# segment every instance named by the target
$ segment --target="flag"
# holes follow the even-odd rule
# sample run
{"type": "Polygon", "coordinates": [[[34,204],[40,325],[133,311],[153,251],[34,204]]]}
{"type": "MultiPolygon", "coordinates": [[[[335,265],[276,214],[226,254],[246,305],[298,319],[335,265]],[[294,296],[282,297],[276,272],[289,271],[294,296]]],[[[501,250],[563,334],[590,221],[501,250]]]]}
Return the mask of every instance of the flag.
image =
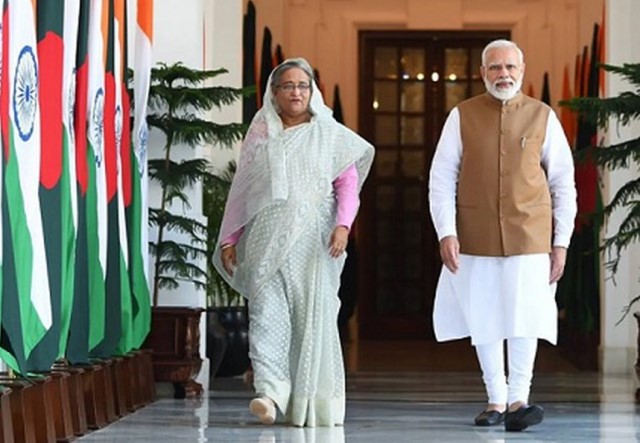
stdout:
{"type": "Polygon", "coordinates": [[[542,88],[541,101],[548,105],[551,105],[550,89],[549,82],[549,77],[548,72],[545,72],[543,78],[543,84],[542,88]]]}
{"type": "Polygon", "coordinates": [[[325,88],[324,84],[321,79],[319,70],[315,68],[314,67],[313,72],[314,79],[319,89],[323,96],[325,96],[325,88]]]}
{"type": "Polygon", "coordinates": [[[116,346],[116,353],[125,354],[134,348],[133,312],[134,308],[132,300],[129,267],[130,262],[127,227],[125,217],[125,208],[131,205],[131,170],[130,147],[130,113],[128,96],[125,83],[125,75],[124,71],[127,61],[127,51],[126,38],[127,34],[126,17],[126,0],[115,0],[114,4],[113,37],[109,39],[113,41],[115,93],[115,153],[117,164],[117,171],[116,178],[117,182],[116,197],[118,235],[117,248],[119,252],[120,300],[120,313],[121,333],[116,346]]]}
{"type": "Polygon", "coordinates": [[[333,115],[336,121],[344,125],[344,119],[342,106],[341,102],[339,85],[336,84],[334,87],[333,102],[333,115]]]}
{"type": "Polygon", "coordinates": [[[121,256],[118,207],[117,153],[116,140],[116,97],[115,64],[114,0],[105,0],[103,4],[103,40],[106,50],[106,61],[104,65],[104,99],[102,111],[103,139],[102,149],[98,151],[102,157],[100,161],[96,160],[96,170],[100,171],[96,176],[98,186],[103,185],[105,189],[98,189],[98,202],[101,210],[106,209],[105,230],[101,235],[106,234],[105,313],[105,333],[102,341],[91,352],[94,357],[110,357],[114,352],[122,334],[121,311],[121,291],[122,287],[120,261],[121,256]]]}
{"type": "Polygon", "coordinates": [[[272,40],[271,32],[269,28],[265,26],[263,35],[261,56],[260,73],[260,88],[258,93],[261,98],[265,93],[269,76],[273,68],[272,60],[273,61],[271,50],[272,40]]]}
{"type": "Polygon", "coordinates": [[[533,85],[534,84],[529,83],[528,88],[528,90],[527,95],[531,97],[535,97],[535,91],[533,85]]]}
{"type": "MultiPolygon", "coordinates": [[[[602,17],[600,26],[599,31],[598,40],[599,44],[598,49],[598,59],[599,63],[603,64],[606,60],[605,45],[605,38],[606,34],[605,30],[606,16],[606,2],[603,2],[602,17]]],[[[606,93],[605,88],[606,84],[605,79],[605,72],[601,69],[599,69],[599,92],[601,97],[606,97],[606,93]]]]}
{"type": "Polygon", "coordinates": [[[8,114],[8,142],[4,147],[4,188],[3,209],[4,237],[3,241],[5,273],[3,280],[3,296],[2,323],[4,334],[0,342],[2,357],[8,365],[19,372],[27,371],[26,360],[52,324],[51,300],[39,197],[39,174],[33,171],[40,171],[40,136],[39,76],[36,42],[35,13],[32,2],[8,0],[8,14],[2,24],[8,28],[8,44],[7,87],[9,91],[8,114]],[[13,261],[8,271],[11,277],[7,279],[7,263],[13,261]]]}
{"type": "Polygon", "coordinates": [[[91,0],[89,12],[88,45],[88,81],[87,104],[87,172],[86,215],[89,291],[89,349],[93,349],[103,341],[106,332],[105,321],[106,304],[105,295],[105,280],[107,265],[107,222],[106,177],[104,151],[105,101],[105,62],[106,22],[108,11],[108,0],[91,0]]]}
{"type": "MultiPolygon", "coordinates": [[[[560,120],[569,144],[573,146],[575,142],[576,120],[576,113],[567,106],[562,106],[560,113],[560,120]]],[[[569,100],[572,96],[569,74],[569,70],[568,66],[565,66],[563,80],[562,100],[564,101],[569,100]]]]}
{"type": "MultiPolygon", "coordinates": [[[[0,114],[5,114],[6,107],[4,98],[7,92],[3,79],[5,76],[4,69],[7,65],[4,55],[6,52],[4,44],[6,40],[3,25],[5,10],[4,3],[0,12],[0,50],[2,51],[0,54],[0,114]]],[[[3,221],[1,215],[3,211],[3,196],[4,188],[2,179],[3,177],[3,162],[0,162],[0,323],[2,316],[2,308],[3,268],[3,237],[3,221]]],[[[0,153],[4,153],[4,118],[0,118],[0,153]]]]}
{"type": "MultiPolygon", "coordinates": [[[[575,171],[578,211],[575,224],[575,228],[567,254],[567,263],[563,278],[558,282],[557,299],[560,307],[564,308],[568,324],[581,335],[590,334],[597,338],[597,332],[599,328],[599,306],[600,302],[599,281],[600,266],[599,249],[600,221],[594,216],[602,206],[598,183],[598,171],[595,162],[588,154],[576,164],[575,171]]],[[[579,69],[579,79],[576,89],[580,96],[597,97],[599,86],[598,58],[599,34],[598,24],[594,24],[590,57],[585,47],[577,65],[579,69]]],[[[579,116],[577,120],[577,128],[574,151],[582,151],[597,144],[597,127],[579,116]]],[[[590,361],[598,361],[594,357],[590,361]]]]}
{"type": "Polygon", "coordinates": [[[77,82],[76,77],[76,60],[79,34],[80,6],[80,0],[64,0],[64,29],[63,34],[64,44],[62,97],[63,153],[61,184],[62,243],[62,277],[61,281],[62,295],[60,330],[59,357],[64,356],[66,352],[74,303],[75,283],[76,252],[78,219],[78,210],[76,180],[76,153],[74,120],[77,82]]]}
{"type": "Polygon", "coordinates": [[[581,91],[581,80],[582,64],[581,55],[577,53],[574,68],[574,96],[581,96],[582,92],[581,91]]]}
{"type": "MultiPolygon", "coordinates": [[[[249,0],[246,13],[243,20],[243,87],[251,87],[256,86],[256,13],[253,1],[249,0]]],[[[257,111],[260,102],[259,91],[258,93],[243,98],[243,123],[249,124],[257,111]]],[[[136,107],[138,102],[136,100],[136,107]]]]}
{"type": "Polygon", "coordinates": [[[66,355],[68,360],[72,363],[87,363],[89,359],[89,352],[90,344],[97,343],[102,337],[104,326],[92,322],[93,329],[90,328],[90,310],[104,309],[100,306],[90,306],[89,287],[89,259],[87,217],[87,195],[89,188],[88,165],[87,119],[88,111],[88,71],[89,67],[88,54],[90,12],[91,0],[80,0],[79,5],[78,30],[75,60],[75,99],[73,105],[73,137],[69,136],[75,143],[75,158],[69,158],[74,162],[76,181],[71,183],[75,191],[77,206],[77,230],[75,250],[74,287],[73,307],[71,314],[66,355]]]}
{"type": "MultiPolygon", "coordinates": [[[[578,219],[576,225],[576,229],[580,229],[587,216],[594,213],[596,206],[596,198],[598,183],[598,175],[597,168],[593,160],[589,159],[576,165],[576,185],[578,193],[578,219]]],[[[584,56],[583,61],[584,65],[583,88],[586,97],[597,97],[599,86],[599,70],[597,66],[598,60],[598,25],[594,24],[590,59],[584,56]]],[[[593,124],[580,117],[578,119],[578,128],[576,144],[576,149],[580,150],[596,145],[597,127],[593,124]]]]}
{"type": "Polygon", "coordinates": [[[52,315],[52,324],[43,338],[33,350],[27,364],[29,370],[40,371],[48,370],[58,356],[61,326],[62,296],[62,270],[66,265],[62,259],[62,237],[63,223],[61,207],[61,187],[63,134],[62,115],[63,27],[64,4],[63,0],[38,1],[36,5],[39,72],[39,85],[38,96],[41,109],[47,109],[41,116],[41,124],[42,134],[46,134],[46,142],[41,144],[41,161],[39,195],[50,286],[50,295],[52,315]]]}
{"type": "Polygon", "coordinates": [[[127,223],[129,238],[130,268],[130,276],[132,291],[133,319],[133,344],[137,349],[142,345],[150,329],[150,297],[148,267],[148,195],[147,150],[148,127],[146,121],[147,105],[149,93],[151,66],[151,51],[153,39],[153,0],[137,0],[137,21],[135,41],[134,96],[135,110],[131,149],[131,203],[127,208],[127,223]]]}
{"type": "Polygon", "coordinates": [[[278,65],[284,62],[285,58],[283,54],[282,48],[280,44],[279,43],[276,47],[275,52],[275,64],[278,65]]]}
{"type": "Polygon", "coordinates": [[[583,53],[581,59],[580,85],[580,96],[583,97],[587,96],[587,89],[589,73],[589,68],[590,64],[588,56],[588,48],[585,46],[583,49],[583,53]]]}

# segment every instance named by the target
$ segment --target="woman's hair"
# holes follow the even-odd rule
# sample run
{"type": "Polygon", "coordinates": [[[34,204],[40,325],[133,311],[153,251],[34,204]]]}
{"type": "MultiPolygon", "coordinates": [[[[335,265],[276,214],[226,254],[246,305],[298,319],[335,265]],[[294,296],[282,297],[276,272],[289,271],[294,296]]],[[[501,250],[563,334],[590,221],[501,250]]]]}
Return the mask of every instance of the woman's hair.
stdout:
{"type": "Polygon", "coordinates": [[[298,68],[304,71],[308,75],[311,85],[313,85],[314,77],[312,68],[306,60],[302,58],[296,58],[292,59],[288,59],[276,67],[273,73],[270,86],[275,93],[275,88],[279,85],[281,78],[284,73],[290,69],[294,68],[298,68]]]}
{"type": "Polygon", "coordinates": [[[486,64],[486,59],[488,51],[492,49],[501,48],[511,48],[515,49],[518,55],[518,61],[521,65],[524,61],[523,51],[513,42],[509,40],[503,39],[499,39],[491,42],[483,49],[482,56],[482,65],[485,66],[486,64]]]}

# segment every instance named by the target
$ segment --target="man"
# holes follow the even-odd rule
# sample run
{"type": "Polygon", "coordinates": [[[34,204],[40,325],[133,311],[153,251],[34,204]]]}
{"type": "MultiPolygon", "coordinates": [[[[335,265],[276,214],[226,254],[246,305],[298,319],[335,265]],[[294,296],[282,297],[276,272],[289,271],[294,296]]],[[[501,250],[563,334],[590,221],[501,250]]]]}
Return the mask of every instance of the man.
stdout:
{"type": "Polygon", "coordinates": [[[504,422],[506,431],[520,431],[543,420],[544,411],[540,406],[527,404],[539,337],[555,345],[557,337],[557,309],[554,298],[556,283],[562,275],[576,211],[576,195],[571,151],[561,126],[553,110],[542,102],[526,96],[520,91],[525,68],[522,52],[512,41],[495,40],[483,50],[481,72],[488,93],[464,101],[452,110],[446,122],[432,163],[429,194],[431,215],[438,235],[443,266],[437,289],[433,315],[436,338],[441,341],[470,337],[477,354],[488,396],[488,406],[474,419],[477,426],[492,426],[504,422]],[[504,340],[507,344],[508,381],[504,374],[504,340]]]}

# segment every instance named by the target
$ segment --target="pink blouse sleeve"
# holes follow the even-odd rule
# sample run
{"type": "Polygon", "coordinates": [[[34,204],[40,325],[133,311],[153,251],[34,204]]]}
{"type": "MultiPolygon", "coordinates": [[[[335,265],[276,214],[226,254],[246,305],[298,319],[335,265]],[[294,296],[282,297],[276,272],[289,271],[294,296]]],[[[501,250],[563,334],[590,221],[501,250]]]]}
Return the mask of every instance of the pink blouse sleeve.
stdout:
{"type": "Polygon", "coordinates": [[[244,227],[241,227],[226,238],[221,242],[221,246],[224,248],[226,246],[236,245],[238,242],[244,230],[244,227]]]}
{"type": "Polygon", "coordinates": [[[337,202],[337,215],[336,226],[342,225],[350,229],[356,216],[359,207],[358,184],[358,174],[355,165],[352,164],[341,174],[334,180],[333,184],[337,202]]]}

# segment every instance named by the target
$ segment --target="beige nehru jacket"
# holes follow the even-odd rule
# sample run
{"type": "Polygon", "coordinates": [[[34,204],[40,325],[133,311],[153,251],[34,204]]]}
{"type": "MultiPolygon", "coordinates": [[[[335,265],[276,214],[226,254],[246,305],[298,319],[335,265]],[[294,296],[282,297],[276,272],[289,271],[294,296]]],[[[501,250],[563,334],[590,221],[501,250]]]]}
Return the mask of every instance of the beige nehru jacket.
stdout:
{"type": "Polygon", "coordinates": [[[464,101],[459,105],[461,138],[463,147],[457,194],[457,226],[461,253],[472,255],[491,256],[506,256],[550,252],[552,239],[552,216],[551,199],[545,172],[541,164],[542,150],[550,107],[521,93],[504,104],[487,93],[464,101]]]}

